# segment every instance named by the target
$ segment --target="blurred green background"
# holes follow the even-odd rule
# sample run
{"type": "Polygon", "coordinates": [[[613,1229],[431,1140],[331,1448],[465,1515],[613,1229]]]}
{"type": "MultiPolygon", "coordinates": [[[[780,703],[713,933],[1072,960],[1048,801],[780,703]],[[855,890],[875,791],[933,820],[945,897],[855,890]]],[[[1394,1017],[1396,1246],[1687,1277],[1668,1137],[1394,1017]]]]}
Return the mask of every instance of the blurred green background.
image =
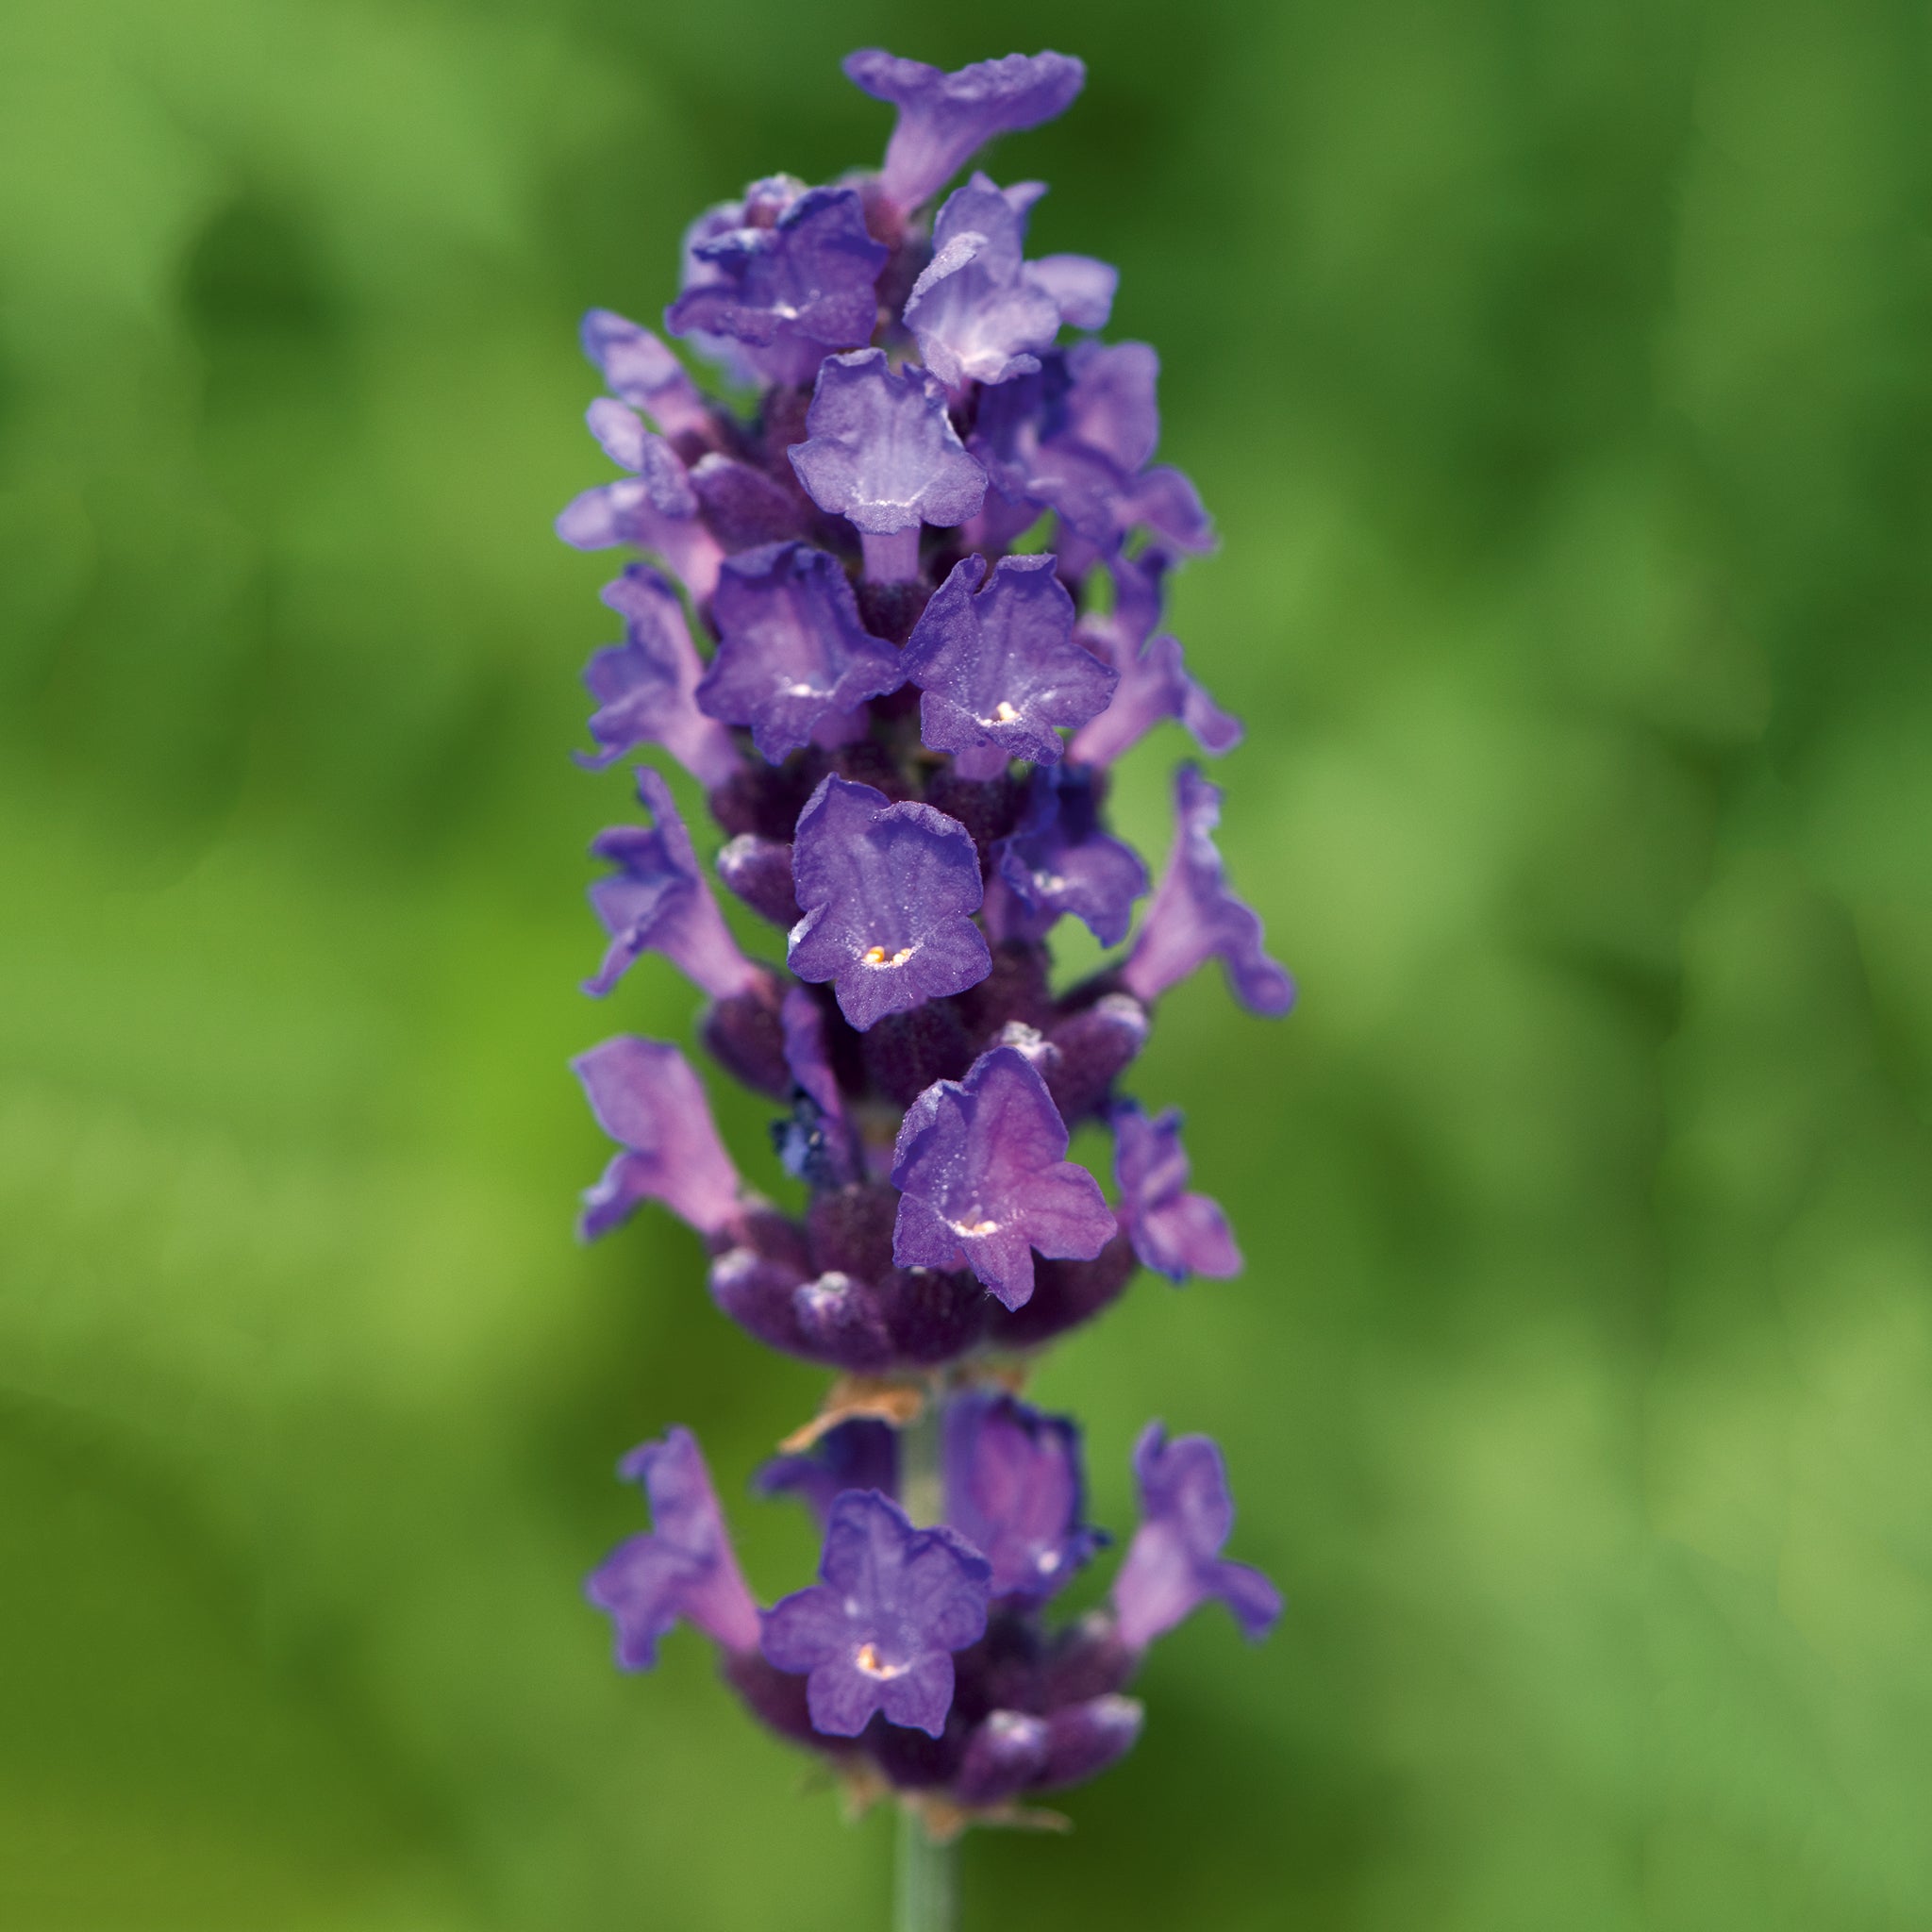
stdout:
{"type": "MultiPolygon", "coordinates": [[[[1055,44],[1090,61],[1086,98],[992,163],[1054,182],[1033,236],[1123,266],[1115,329],[1162,349],[1167,454],[1197,476],[1225,543],[1180,583],[1176,622],[1197,668],[1251,731],[1225,766],[1229,860],[1305,994],[1279,1027],[1240,1015],[1213,975],[1172,999],[1135,1090],[1187,1108],[1197,1181],[1228,1205],[1250,1260],[1239,1283],[1138,1288],[1040,1376],[1041,1397],[1088,1418],[1098,1520],[1130,1526],[1126,1450],[1148,1414],[1224,1439],[1242,1511],[1234,1550],[1283,1581],[1291,1613],[1260,1651],[1205,1613],[1152,1659],[1141,1750],[1072,1803],[1070,1840],[977,1839],[965,1855],[968,1927],[1884,1928],[1932,1924],[1932,28],[1924,6],[1875,0],[988,4],[951,12],[661,0],[8,0],[0,25],[0,1919],[20,1932],[880,1926],[891,1846],[738,1715],[688,1635],[654,1678],[620,1679],[577,1579],[642,1510],[609,1474],[618,1453],[675,1419],[702,1429],[763,1595],[806,1580],[806,1524],[741,1486],[820,1378],[760,1355],[709,1310],[695,1242],[657,1212],[592,1253],[569,1239],[574,1194],[605,1158],[563,1061],[611,1030],[682,1035],[691,996],[653,959],[602,1009],[575,991],[596,954],[581,848],[625,807],[624,775],[573,770],[607,564],[555,544],[549,517],[605,467],[582,431],[581,308],[658,309],[686,217],[778,166],[816,178],[877,156],[890,117],[839,78],[841,52],[874,42],[945,63],[1055,44]]],[[[1120,815],[1158,849],[1177,738],[1132,759],[1120,815]]],[[[761,1108],[730,1101],[725,1124],[760,1176],[761,1108]]]]}

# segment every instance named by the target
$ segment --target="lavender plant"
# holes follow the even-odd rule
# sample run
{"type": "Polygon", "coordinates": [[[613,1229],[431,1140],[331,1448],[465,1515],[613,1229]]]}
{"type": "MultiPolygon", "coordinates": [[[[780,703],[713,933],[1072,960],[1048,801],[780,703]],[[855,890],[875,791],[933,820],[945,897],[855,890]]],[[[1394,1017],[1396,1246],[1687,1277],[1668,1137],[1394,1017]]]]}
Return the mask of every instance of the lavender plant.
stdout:
{"type": "Polygon", "coordinates": [[[839,1372],[824,1407],[757,1480],[808,1506],[824,1531],[818,1581],[761,1609],[743,1580],[697,1442],[676,1427],[620,1465],[648,1496],[653,1528],[622,1543],[589,1579],[625,1669],[645,1669],[680,1618],[713,1640],[726,1679],[758,1720],[824,1759],[858,1798],[896,1794],[906,1820],[901,1924],[947,1922],[943,1847],[967,1823],[1024,1823],[1032,1798],[1096,1775],[1134,1744],[1143,1712],[1124,1692],[1150,1643],[1213,1597],[1256,1639],[1280,1611],[1272,1584],[1224,1555],[1233,1507],[1214,1442],[1149,1424],[1133,1454],[1143,1514],[1102,1610],[1056,1620],[1053,1599],[1109,1539],[1085,1523],[1079,1430],[1013,1393],[1029,1358],[1116,1300],[1139,1262],[1176,1282],[1241,1268],[1224,1215],[1189,1182],[1176,1111],[1151,1118],[1118,1091],[1165,991],[1214,957],[1251,1010],[1283,1014],[1294,991],[1225,877],[1213,840],[1221,794],[1191,764],[1175,777],[1175,836],[1158,887],[1136,853],[1106,829],[1108,769],[1161,720],[1177,719],[1211,755],[1240,739],[1160,626],[1166,573],[1213,537],[1188,478],[1155,462],[1157,357],[1142,343],[1102,343],[1117,275],[1085,256],[1024,257],[1024,226],[1042,184],[998,185],[977,171],[930,212],[943,187],[990,139],[1058,115],[1084,83],[1081,62],[1050,51],[953,72],[867,51],[845,61],[848,77],[898,110],[882,169],[817,188],[776,175],[692,225],[666,328],[758,398],[744,417],[703,393],[658,336],[594,310],[582,338],[610,393],[589,408],[590,429],[625,476],[585,491],[558,520],[568,543],[647,552],[604,591],[625,637],[590,661],[594,767],[655,743],[700,783],[725,835],[716,874],[749,908],[786,932],[787,974],[745,956],[732,937],[663,776],[640,766],[637,793],[650,822],[605,831],[591,848],[612,870],[591,891],[609,945],[588,991],[606,995],[644,950],[664,953],[708,996],[701,1036],[722,1067],[781,1108],[774,1139],[809,1205],[795,1218],[748,1190],[718,1137],[697,1074],[674,1044],[619,1036],[575,1062],[596,1119],[622,1149],[585,1198],[581,1232],[596,1238],[656,1199],[703,1236],[715,1304],[758,1341],[839,1372]],[[1069,915],[1117,957],[1082,984],[1054,991],[1048,940],[1069,915]],[[1068,1154],[1071,1127],[1093,1120],[1112,1130],[1117,1206],[1068,1154]]]}

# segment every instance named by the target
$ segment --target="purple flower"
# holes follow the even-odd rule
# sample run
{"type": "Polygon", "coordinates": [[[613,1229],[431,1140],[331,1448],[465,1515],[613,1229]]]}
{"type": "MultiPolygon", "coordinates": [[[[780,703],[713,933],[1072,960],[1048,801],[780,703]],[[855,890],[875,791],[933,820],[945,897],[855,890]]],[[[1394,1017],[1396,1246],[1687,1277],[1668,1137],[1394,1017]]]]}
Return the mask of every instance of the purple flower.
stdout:
{"type": "Polygon", "coordinates": [[[898,118],[888,145],[880,180],[884,193],[902,210],[909,211],[929,198],[979,148],[1001,133],[1026,129],[1056,117],[1069,106],[1084,85],[1085,68],[1078,59],[1050,52],[982,61],[948,74],[931,66],[875,49],[849,55],[842,71],[861,91],[898,107],[898,118]]]}
{"type": "Polygon", "coordinates": [[[793,1494],[805,1501],[823,1526],[839,1496],[848,1491],[868,1490],[897,1498],[898,1433],[889,1423],[857,1418],[836,1424],[806,1454],[784,1455],[768,1460],[757,1473],[753,1486],[763,1495],[793,1494]]]}
{"type": "Polygon", "coordinates": [[[944,1468],[947,1520],[990,1560],[991,1593],[1044,1599],[1059,1590],[1105,1540],[1104,1534],[1081,1524],[1083,1493],[1078,1431],[1068,1418],[1045,1415],[1002,1393],[975,1389],[956,1396],[945,1412],[944,1468]]]}
{"type": "Polygon", "coordinates": [[[1137,559],[1115,556],[1109,566],[1116,591],[1115,608],[1107,618],[1086,622],[1081,632],[1121,678],[1108,708],[1080,730],[1067,748],[1071,760],[1101,768],[1112,763],[1161,722],[1177,718],[1206,752],[1218,756],[1233,748],[1243,735],[1240,722],[1218,708],[1205,689],[1186,672],[1180,641],[1169,634],[1154,635],[1160,614],[1160,582],[1166,560],[1157,549],[1137,559]]]}
{"type": "Polygon", "coordinates": [[[1289,974],[1264,953],[1260,918],[1229,891],[1212,834],[1220,816],[1221,791],[1190,764],[1181,766],[1175,775],[1176,833],[1167,864],[1132,952],[1120,974],[1123,987],[1146,1004],[1219,954],[1236,997],[1256,1013],[1275,1017],[1288,1011],[1294,1000],[1294,985],[1289,974]]]}
{"type": "Polygon", "coordinates": [[[1002,755],[1056,763],[1065,749],[1057,727],[1081,725],[1106,708],[1118,675],[1074,639],[1074,607],[1047,555],[1001,558],[985,591],[986,559],[975,554],[962,558],[929,602],[907,643],[902,665],[907,677],[921,688],[921,736],[930,749],[959,753],[995,746],[1002,755]]]}
{"type": "Polygon", "coordinates": [[[629,825],[607,829],[594,840],[590,851],[620,867],[616,874],[594,882],[589,890],[591,906],[612,939],[600,969],[584,989],[597,997],[608,994],[642,950],[659,950],[706,992],[722,1001],[753,990],[760,973],[741,952],[724,922],[665,780],[653,769],[641,765],[636,773],[639,799],[655,820],[654,829],[629,825]]]}
{"type": "Polygon", "coordinates": [[[557,518],[556,533],[575,549],[592,550],[628,544],[658,554],[700,602],[711,594],[723,551],[698,516],[699,504],[682,460],[662,437],[647,432],[630,410],[607,399],[591,405],[589,421],[606,453],[635,475],[581,492],[557,518]]]}
{"type": "Polygon", "coordinates": [[[1068,369],[1073,381],[1065,398],[1063,438],[1107,457],[1124,476],[1137,475],[1151,458],[1158,440],[1158,381],[1159,366],[1158,353],[1148,344],[1137,342],[1109,343],[1080,343],[1068,352],[1068,369]]]}
{"type": "Polygon", "coordinates": [[[831,775],[822,781],[799,818],[793,850],[794,885],[804,916],[789,936],[788,963],[800,979],[832,983],[844,1018],[862,1033],[882,1018],[962,991],[986,977],[992,962],[983,936],[970,917],[983,898],[977,854],[970,834],[956,820],[923,803],[890,804],[882,792],[831,775]]]}
{"type": "Polygon", "coordinates": [[[874,1491],[847,1491],[831,1507],[820,1569],[821,1583],[780,1600],[763,1620],[762,1647],[766,1659],[782,1672],[808,1674],[808,1692],[811,1722],[825,1736],[857,1737],[876,1711],[890,1723],[941,1736],[952,1702],[956,1676],[952,1654],[978,1641],[986,1626],[990,1570],[986,1560],[948,1528],[915,1529],[898,1506],[874,1491]]]}
{"type": "Polygon", "coordinates": [[[674,354],[654,334],[612,311],[592,308],[583,318],[580,340],[587,358],[599,369],[612,395],[651,416],[668,435],[709,431],[710,420],[704,399],[674,354]]]}
{"type": "Polygon", "coordinates": [[[650,1441],[630,1452],[618,1466],[621,1478],[641,1482],[649,1500],[654,1530],[623,1541],[586,1581],[588,1600],[613,1617],[616,1661],[625,1670],[648,1670],[655,1665],[658,1641],[682,1617],[731,1653],[753,1653],[760,1639],[760,1617],[737,1564],[702,1455],[688,1429],[672,1427],[661,1442],[650,1441]]]}
{"type": "Polygon", "coordinates": [[[924,524],[953,527],[978,511],[987,487],[984,470],[965,450],[948,419],[943,392],[928,374],[913,365],[894,375],[882,350],[872,348],[827,358],[822,365],[807,422],[808,440],[788,452],[800,481],[821,509],[844,516],[865,536],[915,531],[924,524]]]}
{"type": "Polygon", "coordinates": [[[1180,1142],[1181,1112],[1170,1108],[1151,1122],[1135,1102],[1123,1100],[1110,1112],[1115,1140],[1115,1176],[1121,1194],[1121,1215],[1141,1262],[1178,1282],[1190,1274],[1226,1278],[1240,1273],[1242,1263],[1223,1210],[1210,1197],[1185,1191],[1191,1168],[1180,1142]]]}
{"type": "Polygon", "coordinates": [[[1061,526],[1057,543],[1070,568],[1084,572],[1094,561],[1112,559],[1127,531],[1145,525],[1159,548],[1199,553],[1213,547],[1212,527],[1188,478],[1169,466],[1141,469],[1158,438],[1158,418],[1153,391],[1158,362],[1146,345],[1086,342],[1065,353],[1043,354],[1039,374],[982,393],[971,445],[1006,499],[1054,509],[1061,526]]]}
{"type": "Polygon", "coordinates": [[[1168,1442],[1161,1424],[1153,1423],[1142,1432],[1134,1451],[1134,1467],[1141,1491],[1142,1519],[1112,1587],[1119,1638],[1137,1651],[1180,1623],[1209,1597],[1222,1598],[1249,1640],[1263,1638],[1281,1613],[1281,1595],[1259,1571],[1220,1557],[1233,1525],[1233,1508],[1220,1450],[1208,1436],[1184,1436],[1168,1442]]]}
{"type": "Polygon", "coordinates": [[[583,1085],[599,1125],[625,1149],[611,1160],[598,1183],[585,1194],[578,1233],[585,1240],[596,1238],[623,1222],[645,1199],[658,1199],[702,1234],[719,1234],[733,1221],[738,1204],[739,1175],[719,1140],[702,1086],[676,1046],[633,1036],[619,1036],[593,1048],[571,1063],[583,1085]]]}
{"type": "Polygon", "coordinates": [[[868,234],[860,195],[849,187],[804,188],[783,176],[753,184],[743,204],[712,211],[688,247],[693,278],[665,314],[672,334],[730,339],[752,352],[746,359],[770,378],[796,383],[807,380],[826,350],[854,347],[869,341],[877,320],[874,286],[889,251],[868,234]]]}
{"type": "Polygon", "coordinates": [[[596,755],[575,755],[586,769],[602,769],[645,741],[659,743],[693,776],[708,787],[724,782],[743,762],[725,729],[697,710],[693,696],[704,668],[691,641],[681,603],[668,581],[649,564],[632,564],[601,592],[603,601],[625,620],[625,641],[596,652],[586,666],[583,680],[599,706],[589,726],[601,750],[596,755]]]}
{"type": "Polygon", "coordinates": [[[969,183],[947,199],[934,229],[934,256],[914,285],[904,310],[903,322],[917,337],[924,360],[941,379],[957,390],[970,380],[994,385],[1040,369],[1038,354],[1051,345],[1062,322],[1094,329],[1105,325],[1119,276],[1110,266],[1084,257],[1058,256],[1029,264],[1022,259],[1026,212],[1045,189],[1032,182],[1003,190],[977,172],[969,183]]]}
{"type": "Polygon", "coordinates": [[[961,1082],[941,1080],[925,1089],[904,1117],[894,1150],[891,1182],[902,1191],[894,1235],[894,1259],[899,1266],[947,1271],[967,1268],[1010,1310],[1026,1303],[1033,1291],[1033,1250],[1054,1258],[1091,1258],[1113,1238],[1117,1224],[1091,1173],[1065,1158],[1069,1135],[1039,1073],[1014,1047],[999,1046],[979,1057],[961,1082]]]}
{"type": "Polygon", "coordinates": [[[833,557],[799,542],[769,544],[726,559],[711,606],[721,642],[694,694],[701,711],[725,724],[749,725],[760,756],[774,763],[810,741],[820,722],[898,688],[905,680],[897,650],[863,628],[850,583],[833,557]]]}
{"type": "Polygon", "coordinates": [[[1087,772],[1063,765],[1056,769],[1035,767],[1027,810],[1014,833],[995,843],[997,876],[1008,897],[1001,937],[1039,939],[1064,914],[1080,917],[1102,945],[1112,946],[1124,939],[1131,923],[1133,903],[1150,887],[1146,868],[1134,849],[1100,830],[1092,780],[1087,772]]]}

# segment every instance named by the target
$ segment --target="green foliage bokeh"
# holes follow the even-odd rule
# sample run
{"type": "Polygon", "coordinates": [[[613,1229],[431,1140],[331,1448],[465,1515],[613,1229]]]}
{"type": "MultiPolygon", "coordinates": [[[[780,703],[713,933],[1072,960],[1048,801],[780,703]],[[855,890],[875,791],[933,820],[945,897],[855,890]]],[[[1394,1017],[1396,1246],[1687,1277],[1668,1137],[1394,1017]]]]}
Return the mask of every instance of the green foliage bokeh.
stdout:
{"type": "MultiPolygon", "coordinates": [[[[1241,1507],[1235,1551],[1285,1584],[1290,1614],[1257,1652],[1211,1611],[1159,1649],[1136,1757],[1071,1802],[1072,1838],[975,1840],[965,1858],[967,1926],[1900,1929],[1932,1922],[1932,40],[1923,8],[1876,0],[1363,0],[1352,6],[998,1],[916,19],[882,6],[597,0],[11,0],[0,22],[0,1924],[26,1932],[422,1932],[881,1925],[890,1845],[738,1715],[690,1636],[650,1679],[619,1678],[577,1579],[641,1514],[611,1463],[671,1420],[701,1430],[763,1595],[806,1580],[806,1525],[741,1487],[819,1378],[761,1355],[709,1310],[695,1242],[655,1212],[593,1252],[570,1242],[573,1196],[605,1157],[563,1062],[611,1030],[684,1035],[691,997],[651,960],[602,1008],[575,991],[595,956],[581,847],[625,808],[624,776],[573,771],[606,560],[570,556],[548,519],[604,467],[582,430],[581,308],[659,309],[687,217],[778,167],[819,179],[878,153],[888,116],[838,77],[843,50],[878,42],[947,64],[1050,43],[1088,58],[1087,96],[993,166],[1051,180],[1035,242],[1121,264],[1115,330],[1162,350],[1165,441],[1219,517],[1224,550],[1183,574],[1174,620],[1200,674],[1251,730],[1224,769],[1228,859],[1305,991],[1288,1023],[1246,1019],[1210,977],[1170,1001],[1135,1091],[1187,1108],[1196,1177],[1233,1215],[1249,1272],[1177,1293],[1148,1280],[1039,1377],[1040,1396],[1088,1420],[1097,1519],[1130,1526],[1126,1448],[1147,1415],[1223,1438],[1241,1507]]],[[[1119,793],[1129,835],[1160,849],[1175,738],[1136,754],[1119,793]]],[[[720,1098],[727,1130],[760,1174],[761,1108],[720,1098]]]]}

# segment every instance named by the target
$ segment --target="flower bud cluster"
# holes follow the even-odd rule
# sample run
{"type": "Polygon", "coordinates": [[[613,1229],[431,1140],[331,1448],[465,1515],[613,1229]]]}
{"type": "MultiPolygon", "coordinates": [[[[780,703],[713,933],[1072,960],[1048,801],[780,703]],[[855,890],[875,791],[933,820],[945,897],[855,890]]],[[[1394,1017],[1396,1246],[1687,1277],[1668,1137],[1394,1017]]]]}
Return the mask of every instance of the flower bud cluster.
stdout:
{"type": "Polygon", "coordinates": [[[872,51],[847,59],[848,77],[898,110],[882,169],[821,187],[773,175],[692,224],[665,328],[758,398],[742,415],[704,393],[658,336],[601,309],[585,319],[583,345],[608,388],[587,420],[620,477],[584,491],[557,524],[571,545],[641,552],[603,592],[625,634],[588,664],[595,767],[656,745],[696,780],[724,836],[717,882],[784,936],[784,970],[740,948],[664,777],[638,767],[642,821],[602,833],[591,902],[608,942],[587,991],[608,996],[643,951],[669,957],[708,998],[700,1037],[722,1068],[774,1104],[774,1141],[809,1204],[792,1216],[749,1190],[717,1133],[697,1074],[675,1044],[620,1035],[575,1062],[596,1118],[620,1149],[585,1198],[581,1232],[595,1238],[656,1200],[703,1236],[715,1305],[758,1341],[841,1373],[823,1417],[759,1480],[808,1502],[824,1531],[820,1582],[761,1610],[741,1575],[699,1449],[681,1428],[625,1458],[654,1517],[591,1576],[625,1668],[643,1668],[678,1618],[708,1633],[746,1706],[780,1733],[832,1758],[856,1787],[916,1796],[933,1823],[1008,1817],[1024,1797],[1091,1776],[1132,1744],[1141,1711],[1123,1691],[1148,1642],[1214,1595],[1257,1637],[1280,1608],[1265,1578],[1222,1557],[1233,1514],[1215,1445],[1150,1425],[1134,1456],[1144,1510],[1104,1609],[1056,1624],[1047,1604],[1107,1539],[1084,1524],[1078,1431],[1008,1392],[1027,1354],[1102,1311],[1141,1264],[1173,1279],[1235,1274],[1241,1262],[1220,1208],[1192,1191],[1174,1110],[1150,1117],[1120,1090],[1164,991],[1216,957],[1237,998],[1263,1015],[1286,1012],[1293,988],[1227,882],[1213,840],[1221,794],[1191,763],[1175,775],[1175,835],[1158,881],[1105,821],[1109,768],[1158,723],[1177,720],[1210,755],[1240,739],[1160,625],[1166,573],[1213,539],[1193,486],[1155,458],[1157,358],[1144,344],[1102,342],[1117,275],[1088,257],[1025,257],[1025,225],[1041,183],[946,185],[989,140],[1059,114],[1083,85],[1080,62],[1051,52],[947,73],[872,51]],[[1097,975],[1057,990],[1049,937],[1071,915],[1113,955],[1097,975]],[[1072,1128],[1092,1120],[1112,1133],[1115,1200],[1068,1153],[1072,1128]],[[908,1426],[920,1416],[940,1469],[908,1467],[908,1426]]]}

